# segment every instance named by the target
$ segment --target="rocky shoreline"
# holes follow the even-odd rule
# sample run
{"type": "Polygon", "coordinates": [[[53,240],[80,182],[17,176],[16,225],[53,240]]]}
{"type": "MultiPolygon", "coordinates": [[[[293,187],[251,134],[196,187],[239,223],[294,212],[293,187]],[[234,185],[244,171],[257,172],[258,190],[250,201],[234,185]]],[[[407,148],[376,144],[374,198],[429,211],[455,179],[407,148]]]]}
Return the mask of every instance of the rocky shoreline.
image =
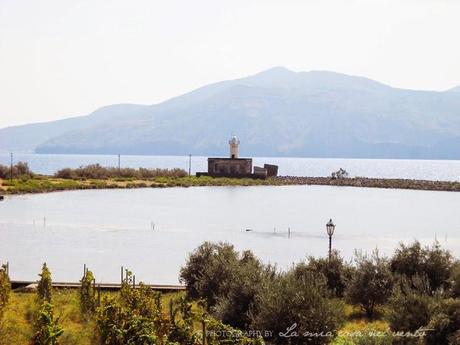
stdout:
{"type": "Polygon", "coordinates": [[[308,177],[286,176],[281,176],[276,178],[274,178],[284,185],[319,185],[338,186],[359,187],[374,188],[397,189],[425,190],[430,191],[447,191],[460,192],[460,181],[433,181],[425,180],[403,179],[370,178],[360,177],[335,179],[328,177],[308,177]]]}

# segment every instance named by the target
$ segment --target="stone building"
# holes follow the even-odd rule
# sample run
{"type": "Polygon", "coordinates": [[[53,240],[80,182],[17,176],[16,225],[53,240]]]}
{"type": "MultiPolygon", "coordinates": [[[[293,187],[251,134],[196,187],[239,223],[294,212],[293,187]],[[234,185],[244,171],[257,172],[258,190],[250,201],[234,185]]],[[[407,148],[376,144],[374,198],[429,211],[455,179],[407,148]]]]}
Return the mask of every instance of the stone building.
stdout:
{"type": "Polygon", "coordinates": [[[278,168],[276,165],[269,165],[265,164],[264,167],[254,167],[254,173],[252,170],[252,158],[239,158],[239,146],[240,142],[236,136],[232,136],[229,142],[230,153],[228,158],[208,158],[208,173],[197,173],[197,176],[206,175],[216,177],[237,177],[264,178],[276,176],[278,168]]]}

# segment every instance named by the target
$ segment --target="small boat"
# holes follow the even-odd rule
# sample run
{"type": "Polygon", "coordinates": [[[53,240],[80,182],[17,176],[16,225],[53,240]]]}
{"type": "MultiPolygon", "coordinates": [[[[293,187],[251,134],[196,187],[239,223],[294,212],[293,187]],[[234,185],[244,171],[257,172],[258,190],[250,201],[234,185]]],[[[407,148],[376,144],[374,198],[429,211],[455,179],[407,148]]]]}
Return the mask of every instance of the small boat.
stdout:
{"type": "Polygon", "coordinates": [[[249,232],[253,230],[249,228],[248,228],[244,231],[249,232]]]}

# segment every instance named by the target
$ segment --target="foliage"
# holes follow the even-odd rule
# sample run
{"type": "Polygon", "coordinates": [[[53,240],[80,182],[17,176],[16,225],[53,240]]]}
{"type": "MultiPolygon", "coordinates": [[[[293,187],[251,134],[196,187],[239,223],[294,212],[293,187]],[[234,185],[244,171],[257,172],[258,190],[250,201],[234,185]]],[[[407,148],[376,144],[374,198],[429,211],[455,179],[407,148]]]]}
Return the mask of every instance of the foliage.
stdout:
{"type": "Polygon", "coordinates": [[[0,266],[0,320],[2,319],[3,313],[9,301],[11,289],[11,284],[7,273],[7,269],[5,265],[0,266]]]}
{"type": "Polygon", "coordinates": [[[27,163],[25,162],[19,162],[14,165],[13,164],[12,171],[10,166],[0,165],[0,178],[5,179],[11,178],[11,171],[12,173],[12,177],[15,178],[21,177],[22,178],[30,178],[34,176],[33,172],[30,169],[27,163]]]}
{"type": "Polygon", "coordinates": [[[433,292],[439,289],[447,290],[450,286],[449,281],[453,266],[453,258],[449,251],[442,249],[437,240],[431,247],[427,246],[423,248],[420,242],[416,241],[410,245],[400,244],[391,260],[391,270],[395,273],[406,276],[410,278],[416,275],[421,276],[426,276],[433,292]]]}
{"type": "Polygon", "coordinates": [[[62,328],[59,324],[59,318],[55,319],[53,313],[53,305],[45,300],[43,300],[39,310],[35,325],[35,334],[32,340],[33,345],[58,345],[58,339],[64,332],[62,328]]]}
{"type": "Polygon", "coordinates": [[[227,324],[240,329],[248,329],[251,322],[250,311],[256,309],[255,302],[256,296],[260,290],[264,281],[274,274],[272,267],[264,267],[262,263],[249,251],[244,251],[234,272],[234,276],[229,282],[225,294],[218,297],[218,301],[212,310],[212,314],[227,324]]]}
{"type": "Polygon", "coordinates": [[[427,328],[429,329],[426,339],[426,345],[451,345],[460,344],[460,300],[454,299],[444,299],[439,305],[427,328]]]}
{"type": "Polygon", "coordinates": [[[253,337],[251,338],[246,336],[243,331],[233,328],[227,325],[220,321],[213,318],[205,318],[204,321],[206,332],[206,343],[209,345],[264,345],[263,337],[253,337]]]}
{"type": "Polygon", "coordinates": [[[128,273],[128,277],[123,283],[120,293],[117,298],[112,296],[105,296],[101,302],[101,306],[97,308],[97,316],[96,321],[101,343],[109,345],[141,344],[146,345],[153,344],[169,345],[173,343],[168,340],[168,321],[163,314],[159,294],[154,292],[147,287],[141,284],[139,288],[132,287],[129,283],[130,273],[128,273]]]}
{"type": "Polygon", "coordinates": [[[80,291],[80,305],[81,311],[83,315],[91,315],[95,310],[97,305],[96,296],[96,291],[94,288],[94,277],[93,273],[89,270],[87,270],[81,280],[80,279],[81,284],[80,291]]]}
{"type": "Polygon", "coordinates": [[[279,273],[272,278],[266,281],[256,299],[257,310],[254,310],[252,328],[256,330],[268,330],[273,332],[270,338],[270,343],[277,344],[328,344],[334,339],[343,322],[344,311],[342,303],[337,300],[328,298],[325,278],[314,274],[307,276],[297,277],[291,271],[287,273],[279,273]],[[293,337],[295,331],[298,336],[293,337]],[[313,336],[318,333],[322,336],[313,336]]]}
{"type": "Polygon", "coordinates": [[[153,178],[161,176],[166,177],[184,177],[188,174],[182,169],[151,169],[141,168],[137,169],[131,168],[126,168],[104,167],[98,164],[85,166],[74,169],[68,168],[62,169],[55,173],[55,177],[66,179],[105,179],[117,177],[118,178],[136,178],[140,179],[153,178]]]}
{"type": "Polygon", "coordinates": [[[297,265],[295,268],[295,274],[299,277],[311,272],[323,275],[326,279],[328,288],[334,296],[343,298],[347,282],[351,279],[352,271],[350,265],[346,264],[338,252],[339,251],[333,250],[330,258],[319,258],[309,257],[307,264],[302,263],[297,265]]]}
{"type": "Polygon", "coordinates": [[[370,256],[357,252],[355,256],[355,263],[356,267],[351,280],[347,287],[346,294],[347,299],[352,303],[361,306],[366,313],[368,317],[373,318],[376,306],[384,304],[391,295],[393,284],[393,278],[388,263],[387,259],[380,257],[378,251],[374,250],[370,256]]]}
{"type": "MultiPolygon", "coordinates": [[[[436,303],[435,298],[430,295],[430,288],[427,279],[416,276],[409,278],[402,276],[395,285],[393,292],[388,304],[388,313],[387,317],[392,331],[397,332],[409,332],[413,334],[422,327],[426,327],[429,322],[434,310],[436,303]]],[[[395,339],[394,344],[418,344],[420,339],[416,337],[401,337],[395,339]]]]}
{"type": "Polygon", "coordinates": [[[40,279],[38,283],[37,292],[40,301],[46,301],[50,303],[51,303],[52,295],[52,284],[51,273],[48,268],[46,264],[45,262],[42,267],[42,271],[40,275],[39,273],[40,279]]]}
{"type": "Polygon", "coordinates": [[[194,299],[204,299],[208,308],[214,307],[220,296],[227,295],[230,289],[231,284],[235,281],[238,274],[238,267],[240,259],[233,246],[227,243],[220,243],[216,244],[208,242],[205,242],[196,249],[189,257],[186,264],[180,271],[180,280],[186,284],[188,297],[194,299]]]}

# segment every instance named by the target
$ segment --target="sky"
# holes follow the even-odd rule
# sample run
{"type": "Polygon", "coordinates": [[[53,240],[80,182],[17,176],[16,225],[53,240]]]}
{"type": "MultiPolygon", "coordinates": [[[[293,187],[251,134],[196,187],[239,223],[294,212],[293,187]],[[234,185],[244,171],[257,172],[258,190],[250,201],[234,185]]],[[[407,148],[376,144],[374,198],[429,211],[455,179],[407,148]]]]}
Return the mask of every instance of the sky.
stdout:
{"type": "Polygon", "coordinates": [[[0,0],[0,127],[35,122],[40,122],[87,114],[104,105],[119,103],[154,104],[213,82],[247,76],[275,66],[283,66],[295,71],[328,70],[354,75],[365,76],[396,87],[440,91],[460,85],[460,1],[456,0],[178,0],[0,0]]]}

